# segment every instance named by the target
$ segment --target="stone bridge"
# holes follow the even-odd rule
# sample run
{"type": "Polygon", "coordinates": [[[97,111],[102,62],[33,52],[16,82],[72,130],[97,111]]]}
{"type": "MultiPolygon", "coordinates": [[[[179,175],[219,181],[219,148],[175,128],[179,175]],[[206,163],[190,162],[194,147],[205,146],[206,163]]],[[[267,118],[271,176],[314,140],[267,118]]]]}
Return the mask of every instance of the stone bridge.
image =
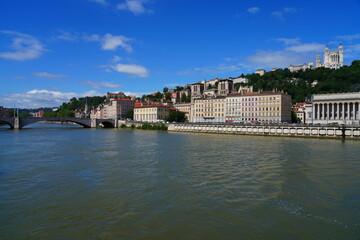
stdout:
{"type": "Polygon", "coordinates": [[[101,124],[105,127],[108,128],[112,128],[117,127],[117,121],[113,119],[93,119],[85,118],[63,117],[53,117],[31,118],[18,118],[9,117],[5,118],[0,118],[0,123],[8,124],[9,125],[11,129],[21,129],[25,126],[31,124],[39,122],[49,122],[74,123],[82,126],[85,128],[95,128],[101,124]]]}

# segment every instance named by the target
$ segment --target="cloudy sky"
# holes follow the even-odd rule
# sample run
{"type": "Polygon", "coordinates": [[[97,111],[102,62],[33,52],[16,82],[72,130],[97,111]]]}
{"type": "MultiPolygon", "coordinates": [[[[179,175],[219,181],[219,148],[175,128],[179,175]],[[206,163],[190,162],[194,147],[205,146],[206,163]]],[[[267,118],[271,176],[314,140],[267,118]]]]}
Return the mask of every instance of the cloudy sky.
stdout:
{"type": "Polygon", "coordinates": [[[13,107],[48,107],[57,106],[73,97],[100,95],[109,91],[121,91],[131,94],[139,95],[172,86],[185,84],[216,77],[235,77],[243,73],[253,73],[257,68],[287,67],[291,64],[301,64],[315,60],[316,54],[321,53],[327,43],[331,49],[336,49],[340,42],[345,46],[345,64],[350,64],[353,59],[360,59],[360,0],[333,1],[237,0],[58,0],[12,0],[2,2],[0,9],[0,106],[13,107]]]}

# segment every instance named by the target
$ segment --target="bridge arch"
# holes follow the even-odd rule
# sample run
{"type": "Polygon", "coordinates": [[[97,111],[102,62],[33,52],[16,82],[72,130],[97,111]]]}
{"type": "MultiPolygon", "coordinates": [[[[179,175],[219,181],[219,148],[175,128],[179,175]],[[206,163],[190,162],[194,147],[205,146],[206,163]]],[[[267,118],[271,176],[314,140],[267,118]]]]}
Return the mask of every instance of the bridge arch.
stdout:
{"type": "Polygon", "coordinates": [[[9,128],[12,129],[14,128],[14,123],[13,122],[1,119],[0,122],[1,124],[5,124],[11,127],[9,128]]]}
{"type": "Polygon", "coordinates": [[[98,120],[97,125],[101,125],[100,124],[105,128],[114,128],[115,126],[114,122],[110,120],[98,120]]]}
{"type": "Polygon", "coordinates": [[[24,118],[21,122],[21,127],[24,127],[31,124],[39,122],[45,122],[43,121],[50,122],[69,122],[74,123],[81,126],[85,128],[90,128],[90,122],[86,121],[85,119],[67,118],[62,119],[60,118],[27,118],[29,119],[24,118]]]}

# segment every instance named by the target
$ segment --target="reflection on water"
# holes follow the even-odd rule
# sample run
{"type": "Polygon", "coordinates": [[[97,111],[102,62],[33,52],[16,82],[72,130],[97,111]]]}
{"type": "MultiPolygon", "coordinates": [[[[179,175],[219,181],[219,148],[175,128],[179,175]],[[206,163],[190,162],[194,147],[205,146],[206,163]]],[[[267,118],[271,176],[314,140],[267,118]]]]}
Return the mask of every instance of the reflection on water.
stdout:
{"type": "Polygon", "coordinates": [[[154,131],[103,129],[75,129],[71,126],[52,127],[34,124],[21,131],[0,131],[0,239],[202,239],[357,239],[360,234],[360,183],[359,142],[308,139],[158,132],[154,131]]]}

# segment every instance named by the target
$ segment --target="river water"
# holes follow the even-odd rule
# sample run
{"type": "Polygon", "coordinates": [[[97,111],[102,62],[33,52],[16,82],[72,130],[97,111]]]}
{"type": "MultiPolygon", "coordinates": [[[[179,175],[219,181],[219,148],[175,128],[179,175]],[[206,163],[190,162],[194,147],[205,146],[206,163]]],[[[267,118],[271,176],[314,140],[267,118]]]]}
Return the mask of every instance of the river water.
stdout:
{"type": "Polygon", "coordinates": [[[0,239],[161,239],[351,239],[360,239],[360,141],[349,141],[250,136],[182,133],[172,133],[157,131],[110,129],[84,129],[71,126],[43,124],[32,124],[29,128],[18,131],[0,129],[0,239]]]}

